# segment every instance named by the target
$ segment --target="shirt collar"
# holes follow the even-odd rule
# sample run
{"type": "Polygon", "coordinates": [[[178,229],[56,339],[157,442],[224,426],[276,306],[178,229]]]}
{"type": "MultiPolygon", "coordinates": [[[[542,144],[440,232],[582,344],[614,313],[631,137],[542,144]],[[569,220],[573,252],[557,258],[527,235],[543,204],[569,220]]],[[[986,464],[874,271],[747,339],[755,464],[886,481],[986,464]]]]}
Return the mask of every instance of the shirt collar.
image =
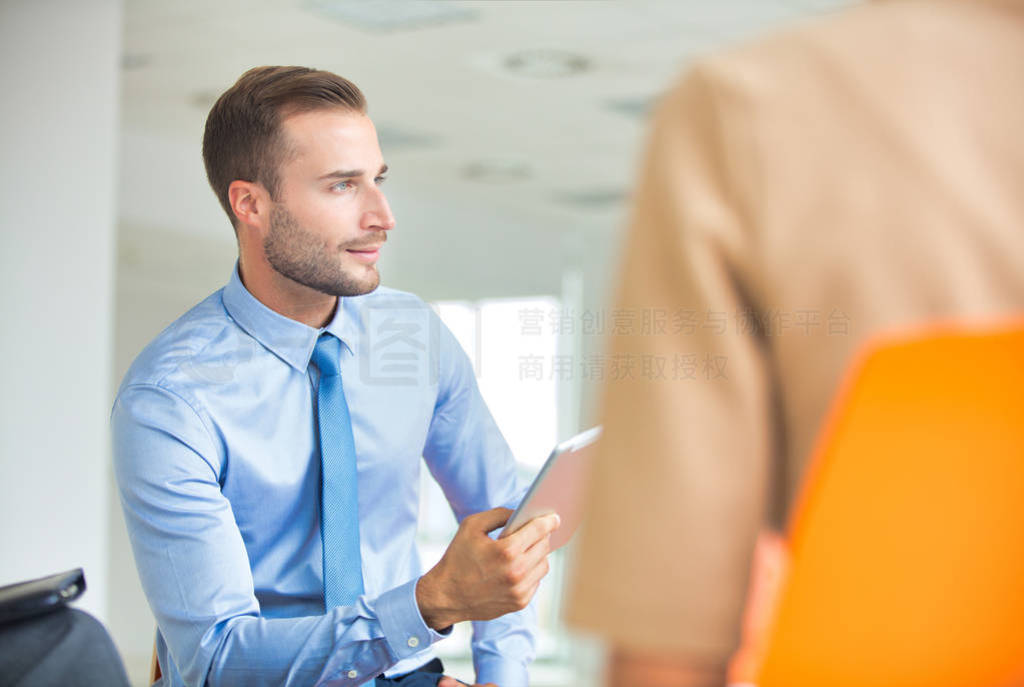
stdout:
{"type": "Polygon", "coordinates": [[[325,331],[339,338],[350,353],[354,355],[355,329],[353,319],[356,315],[344,298],[340,298],[331,321],[323,329],[316,329],[282,315],[269,308],[252,295],[240,280],[237,260],[228,283],[223,290],[223,303],[228,313],[240,327],[269,350],[291,366],[301,371],[306,370],[319,335],[325,331]]]}

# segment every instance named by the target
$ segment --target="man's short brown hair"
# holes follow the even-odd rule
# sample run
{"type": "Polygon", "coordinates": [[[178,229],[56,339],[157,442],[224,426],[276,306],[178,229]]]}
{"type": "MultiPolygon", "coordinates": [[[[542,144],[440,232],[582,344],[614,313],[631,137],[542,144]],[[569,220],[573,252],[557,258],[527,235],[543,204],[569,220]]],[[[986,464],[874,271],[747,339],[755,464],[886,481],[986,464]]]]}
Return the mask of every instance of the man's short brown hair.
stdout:
{"type": "Polygon", "coordinates": [[[346,79],[330,72],[295,66],[265,66],[251,69],[244,73],[233,86],[223,93],[211,109],[206,122],[202,150],[208,181],[236,229],[236,218],[231,208],[228,192],[229,185],[236,180],[262,183],[273,199],[277,197],[280,167],[288,158],[288,146],[281,128],[281,121],[289,115],[321,109],[340,108],[361,113],[366,111],[366,100],[359,88],[346,79]]]}

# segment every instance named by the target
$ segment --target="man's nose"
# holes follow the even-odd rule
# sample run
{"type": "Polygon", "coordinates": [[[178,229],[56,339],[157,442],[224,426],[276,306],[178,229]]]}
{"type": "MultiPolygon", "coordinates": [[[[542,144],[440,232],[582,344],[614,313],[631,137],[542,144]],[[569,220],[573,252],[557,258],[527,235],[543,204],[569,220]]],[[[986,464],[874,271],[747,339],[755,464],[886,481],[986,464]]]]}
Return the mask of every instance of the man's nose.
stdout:
{"type": "Polygon", "coordinates": [[[370,230],[382,230],[386,231],[392,229],[395,225],[395,220],[390,208],[389,204],[383,192],[380,188],[374,188],[372,197],[364,214],[363,228],[370,230]]]}

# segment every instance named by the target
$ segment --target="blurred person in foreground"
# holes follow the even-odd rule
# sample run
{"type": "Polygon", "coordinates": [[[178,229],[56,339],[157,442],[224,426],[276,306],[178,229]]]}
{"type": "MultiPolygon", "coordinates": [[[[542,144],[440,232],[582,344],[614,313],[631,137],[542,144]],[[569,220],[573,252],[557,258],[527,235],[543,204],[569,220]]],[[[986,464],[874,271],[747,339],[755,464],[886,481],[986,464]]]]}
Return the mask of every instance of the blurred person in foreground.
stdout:
{"type": "Polygon", "coordinates": [[[611,685],[722,685],[738,642],[755,540],[765,524],[778,528],[801,481],[816,433],[851,356],[872,333],[940,320],[987,320],[1024,311],[1024,19],[1024,2],[896,1],[866,4],[699,62],[660,102],[640,175],[615,309],[636,315],[664,313],[663,330],[614,336],[608,354],[646,360],[654,373],[607,383],[603,397],[604,437],[588,493],[589,520],[582,534],[568,614],[571,625],[604,637],[611,644],[611,685]]]}
{"type": "Polygon", "coordinates": [[[433,311],[414,295],[379,286],[377,261],[395,221],[381,187],[387,170],[363,95],[354,84],[332,73],[299,67],[259,67],[246,72],[214,105],[207,119],[202,151],[210,183],[235,229],[240,255],[226,285],[174,322],[140,353],[123,381],[112,411],[116,475],[137,567],[158,624],[157,650],[163,685],[352,685],[455,686],[431,651],[457,621],[474,621],[473,656],[478,682],[505,687],[524,687],[533,653],[534,615],[528,606],[547,567],[548,536],[558,517],[538,518],[510,537],[494,542],[487,533],[503,525],[522,494],[511,453],[483,401],[468,358],[433,311]],[[461,525],[438,565],[422,574],[415,544],[422,463],[442,487],[461,525]]]}

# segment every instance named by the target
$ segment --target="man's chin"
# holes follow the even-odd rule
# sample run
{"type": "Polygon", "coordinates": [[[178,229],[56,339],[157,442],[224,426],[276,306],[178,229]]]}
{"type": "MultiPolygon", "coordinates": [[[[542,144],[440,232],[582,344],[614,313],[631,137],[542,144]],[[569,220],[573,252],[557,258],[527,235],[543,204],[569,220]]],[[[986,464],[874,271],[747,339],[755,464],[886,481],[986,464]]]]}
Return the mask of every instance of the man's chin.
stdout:
{"type": "Polygon", "coordinates": [[[376,290],[380,283],[380,276],[374,267],[369,274],[365,274],[360,278],[354,278],[348,274],[341,277],[336,275],[332,278],[324,278],[324,276],[302,275],[295,272],[287,273],[275,268],[278,273],[291,281],[310,289],[330,296],[343,297],[350,297],[368,294],[376,290]]]}
{"type": "Polygon", "coordinates": [[[363,280],[344,283],[335,295],[342,297],[349,297],[365,295],[373,292],[380,286],[380,275],[374,267],[372,275],[363,280]]]}

